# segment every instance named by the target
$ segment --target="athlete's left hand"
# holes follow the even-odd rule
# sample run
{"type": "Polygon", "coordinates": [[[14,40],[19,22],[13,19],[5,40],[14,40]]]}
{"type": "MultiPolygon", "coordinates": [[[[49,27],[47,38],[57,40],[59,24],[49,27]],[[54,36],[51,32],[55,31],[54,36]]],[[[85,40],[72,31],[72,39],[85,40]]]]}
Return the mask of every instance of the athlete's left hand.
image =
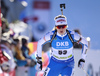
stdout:
{"type": "Polygon", "coordinates": [[[78,67],[81,68],[85,67],[84,66],[85,60],[84,59],[80,59],[78,63],[78,67]]]}

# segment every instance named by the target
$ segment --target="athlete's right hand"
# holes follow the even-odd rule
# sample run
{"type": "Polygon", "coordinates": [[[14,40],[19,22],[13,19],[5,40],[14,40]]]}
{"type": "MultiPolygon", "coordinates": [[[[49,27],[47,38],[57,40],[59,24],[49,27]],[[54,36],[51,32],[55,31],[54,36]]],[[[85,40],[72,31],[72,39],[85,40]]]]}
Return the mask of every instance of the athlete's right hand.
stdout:
{"type": "Polygon", "coordinates": [[[37,56],[36,58],[37,60],[37,66],[39,71],[43,70],[42,69],[42,58],[37,56]]]}
{"type": "Polygon", "coordinates": [[[42,61],[37,61],[37,66],[39,71],[43,70],[42,69],[42,61]]]}

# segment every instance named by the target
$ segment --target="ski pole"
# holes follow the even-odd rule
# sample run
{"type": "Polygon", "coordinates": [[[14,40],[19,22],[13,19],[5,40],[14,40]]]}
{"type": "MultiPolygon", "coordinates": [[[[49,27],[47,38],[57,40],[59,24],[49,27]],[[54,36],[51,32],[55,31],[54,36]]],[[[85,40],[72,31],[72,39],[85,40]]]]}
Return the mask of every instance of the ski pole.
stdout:
{"type": "Polygon", "coordinates": [[[87,72],[86,73],[86,69],[85,71],[83,67],[82,69],[86,75],[87,76],[89,76],[87,72]]]}

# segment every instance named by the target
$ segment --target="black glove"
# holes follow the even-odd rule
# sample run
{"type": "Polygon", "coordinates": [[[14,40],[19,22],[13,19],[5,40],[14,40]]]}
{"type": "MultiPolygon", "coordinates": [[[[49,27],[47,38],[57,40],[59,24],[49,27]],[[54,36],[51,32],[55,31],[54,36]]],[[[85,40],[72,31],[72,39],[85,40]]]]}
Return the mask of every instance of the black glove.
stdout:
{"type": "Polygon", "coordinates": [[[78,66],[79,68],[83,68],[84,66],[85,60],[84,59],[80,59],[78,62],[78,66]]]}
{"type": "Polygon", "coordinates": [[[38,70],[42,70],[42,58],[40,57],[36,57],[37,61],[38,70]]]}

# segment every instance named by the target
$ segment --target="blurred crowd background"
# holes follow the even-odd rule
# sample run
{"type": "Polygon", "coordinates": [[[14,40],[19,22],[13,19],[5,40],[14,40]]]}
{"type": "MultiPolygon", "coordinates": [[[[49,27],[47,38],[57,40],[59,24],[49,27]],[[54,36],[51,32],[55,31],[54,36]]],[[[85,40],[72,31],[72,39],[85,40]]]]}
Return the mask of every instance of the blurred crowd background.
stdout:
{"type": "MultiPolygon", "coordinates": [[[[99,16],[100,10],[98,9],[100,9],[99,5],[100,1],[98,0],[94,1],[94,0],[89,1],[83,0],[85,1],[75,0],[76,1],[70,0],[27,0],[0,0],[1,4],[0,5],[0,16],[1,14],[0,23],[0,47],[1,51],[4,50],[6,50],[7,54],[7,58],[3,58],[7,61],[9,61],[9,63],[4,63],[2,66],[8,65],[4,69],[0,68],[0,73],[3,75],[0,75],[1,76],[12,76],[11,74],[13,74],[13,76],[41,76],[43,75],[43,72],[37,72],[36,60],[35,58],[37,45],[37,41],[42,37],[48,32],[52,30],[54,26],[54,17],[60,14],[61,14],[60,8],[60,4],[63,3],[67,4],[66,5],[66,9],[62,10],[64,11],[64,15],[67,17],[68,21],[68,29],[73,30],[86,38],[89,43],[89,49],[91,49],[96,50],[94,51],[100,50],[99,44],[100,40],[98,35],[100,34],[100,29],[99,31],[100,25],[99,27],[100,21],[100,14],[99,16]]],[[[43,51],[43,64],[44,70],[47,65],[48,65],[50,54],[50,52],[46,50],[47,51],[43,51]]],[[[83,48],[82,47],[81,44],[75,44],[74,48],[79,49],[83,48]]],[[[99,76],[100,74],[96,75],[99,76]]],[[[2,56],[0,56],[0,57],[4,57],[2,56]]]]}

